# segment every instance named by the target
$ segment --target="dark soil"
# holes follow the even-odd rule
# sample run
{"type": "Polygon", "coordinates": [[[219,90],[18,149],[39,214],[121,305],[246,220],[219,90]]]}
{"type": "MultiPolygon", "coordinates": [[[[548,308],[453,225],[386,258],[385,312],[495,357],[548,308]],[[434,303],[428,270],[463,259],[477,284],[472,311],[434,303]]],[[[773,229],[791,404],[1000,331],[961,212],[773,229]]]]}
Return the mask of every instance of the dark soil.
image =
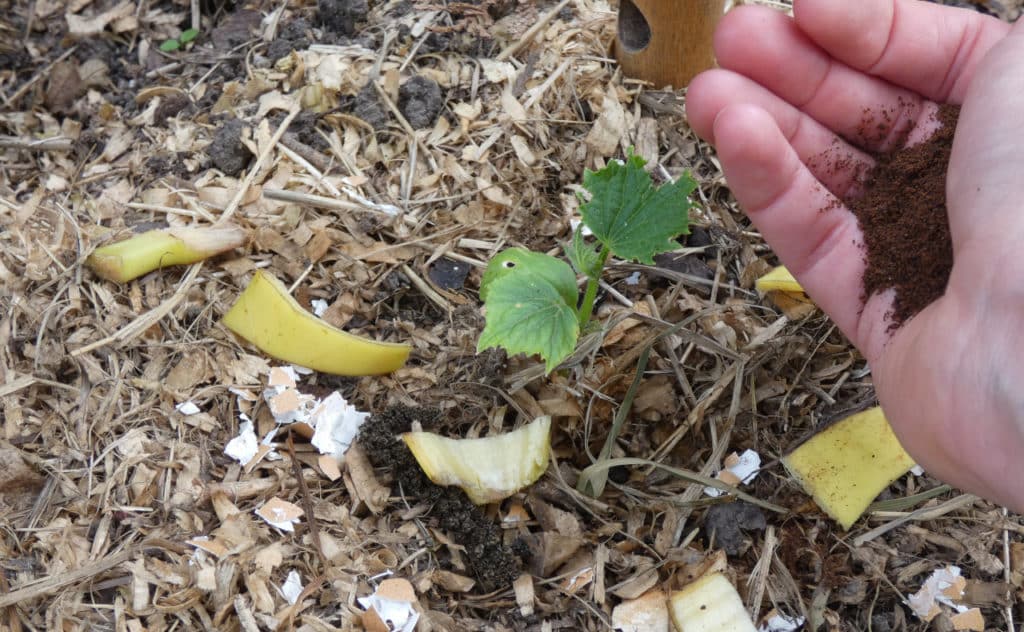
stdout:
{"type": "Polygon", "coordinates": [[[224,121],[222,125],[218,128],[211,143],[206,150],[214,166],[226,174],[234,176],[240,173],[249,163],[252,158],[252,152],[241,142],[241,136],[244,126],[243,121],[233,118],[224,121]]]}
{"type": "Polygon", "coordinates": [[[437,118],[444,104],[444,99],[439,85],[431,79],[418,75],[411,78],[400,87],[399,94],[399,108],[403,115],[412,127],[416,129],[432,126],[437,118]]]}
{"type": "Polygon", "coordinates": [[[390,120],[389,114],[380,100],[372,84],[369,82],[357,93],[352,102],[351,109],[352,114],[364,121],[376,130],[384,128],[390,120]]]}
{"type": "Polygon", "coordinates": [[[357,26],[366,22],[369,9],[367,0],[319,0],[317,17],[320,24],[332,32],[346,36],[351,36],[357,34],[357,26]]]}
{"type": "Polygon", "coordinates": [[[503,542],[501,530],[481,509],[472,503],[459,488],[437,486],[428,479],[399,435],[410,430],[415,420],[426,430],[436,429],[441,419],[440,410],[394,405],[371,417],[362,428],[358,439],[375,467],[390,469],[397,487],[394,492],[419,500],[431,507],[429,514],[453,541],[462,545],[479,586],[485,592],[509,587],[520,572],[520,562],[510,547],[503,542]]]}
{"type": "Polygon", "coordinates": [[[953,253],[946,204],[945,180],[959,109],[946,104],[936,115],[941,126],[928,141],[878,157],[876,166],[866,175],[863,195],[846,202],[856,216],[864,234],[866,269],[863,281],[864,299],[891,288],[895,290],[895,300],[889,316],[891,329],[897,328],[941,296],[945,290],[953,264],[953,253]]]}
{"type": "Polygon", "coordinates": [[[440,287],[447,290],[454,290],[461,289],[467,277],[470,267],[468,264],[460,262],[444,257],[434,261],[427,272],[431,280],[440,287]]]}
{"type": "Polygon", "coordinates": [[[715,546],[723,549],[727,555],[734,556],[739,555],[750,547],[753,539],[745,532],[750,531],[763,531],[767,526],[767,521],[763,511],[757,506],[740,501],[715,504],[709,508],[704,517],[704,529],[710,541],[713,536],[715,546]]]}

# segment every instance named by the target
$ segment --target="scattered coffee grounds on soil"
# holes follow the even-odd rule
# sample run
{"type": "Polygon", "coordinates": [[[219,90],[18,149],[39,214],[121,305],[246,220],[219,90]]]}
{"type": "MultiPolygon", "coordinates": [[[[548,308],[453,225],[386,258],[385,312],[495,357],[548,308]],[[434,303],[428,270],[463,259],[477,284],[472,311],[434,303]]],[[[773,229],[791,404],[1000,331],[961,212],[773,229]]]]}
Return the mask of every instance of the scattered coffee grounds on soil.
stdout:
{"type": "Polygon", "coordinates": [[[895,289],[895,301],[890,314],[890,330],[896,329],[943,294],[952,269],[953,254],[946,202],[946,173],[959,111],[959,106],[943,105],[934,117],[941,127],[925,142],[887,154],[876,156],[877,164],[866,176],[863,196],[845,201],[857,218],[864,235],[866,268],[863,280],[863,299],[891,288],[895,289]]]}
{"type": "Polygon", "coordinates": [[[360,432],[358,440],[375,467],[390,469],[402,492],[431,506],[429,515],[454,541],[465,547],[466,556],[481,589],[485,592],[507,588],[520,573],[520,561],[512,549],[503,542],[501,529],[477,506],[472,503],[460,488],[438,486],[429,480],[399,435],[410,430],[414,421],[419,421],[425,430],[435,428],[441,420],[440,410],[394,405],[367,420],[360,432]]]}

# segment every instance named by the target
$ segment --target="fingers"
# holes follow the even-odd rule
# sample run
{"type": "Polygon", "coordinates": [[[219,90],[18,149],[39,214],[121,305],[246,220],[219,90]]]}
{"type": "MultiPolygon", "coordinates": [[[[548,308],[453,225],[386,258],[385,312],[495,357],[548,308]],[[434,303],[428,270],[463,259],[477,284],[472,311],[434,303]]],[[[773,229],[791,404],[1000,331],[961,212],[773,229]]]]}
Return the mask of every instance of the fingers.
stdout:
{"type": "Polygon", "coordinates": [[[792,147],[801,161],[805,163],[816,178],[840,200],[856,194],[859,181],[874,163],[868,155],[848,144],[827,128],[752,80],[728,70],[713,70],[696,77],[688,88],[686,104],[687,117],[692,128],[703,138],[716,145],[714,121],[727,105],[739,103],[754,105],[770,114],[775,124],[792,147]]]}
{"type": "Polygon", "coordinates": [[[1005,249],[1007,262],[1019,261],[1019,241],[1024,235],[1024,219],[1020,213],[1024,184],[1021,173],[1024,168],[1024,146],[1019,133],[1024,119],[1024,75],[1019,68],[1024,55],[1024,22],[1019,22],[1008,36],[995,45],[977,70],[958,121],[956,137],[947,176],[948,203],[952,235],[957,253],[973,245],[978,251],[993,254],[993,245],[1005,249]]]}
{"type": "Polygon", "coordinates": [[[795,23],[810,39],[835,58],[855,69],[916,92],[933,101],[961,103],[974,69],[988,50],[1009,31],[1009,25],[976,12],[911,0],[794,0],[795,23]]]}
{"type": "Polygon", "coordinates": [[[853,215],[828,191],[823,187],[802,162],[771,114],[753,104],[729,105],[720,111],[713,125],[719,158],[732,192],[778,255],[800,281],[813,299],[857,345],[860,341],[858,334],[864,265],[860,231],[853,215]]]}
{"type": "Polygon", "coordinates": [[[794,20],[779,12],[765,7],[747,6],[737,8],[724,17],[714,35],[715,52],[720,65],[752,79],[854,144],[869,151],[887,151],[903,145],[922,113],[922,99],[918,94],[852,68],[836,60],[805,35],[794,20]]]}

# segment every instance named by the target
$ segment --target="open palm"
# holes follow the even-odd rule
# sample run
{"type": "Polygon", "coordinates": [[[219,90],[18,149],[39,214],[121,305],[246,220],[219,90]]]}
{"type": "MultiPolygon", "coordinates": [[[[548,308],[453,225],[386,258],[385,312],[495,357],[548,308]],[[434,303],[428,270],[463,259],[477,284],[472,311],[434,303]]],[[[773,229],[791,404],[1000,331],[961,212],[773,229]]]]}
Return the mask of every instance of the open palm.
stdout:
{"type": "Polygon", "coordinates": [[[689,86],[686,112],[695,131],[715,145],[732,192],[785,264],[871,363],[880,403],[908,451],[927,469],[944,480],[1024,511],[1024,477],[1019,473],[1024,447],[1024,166],[1024,24],[1014,27],[976,13],[912,0],[795,0],[793,18],[763,7],[740,7],[726,16],[715,34],[715,52],[722,68],[701,74],[689,86]],[[866,141],[860,131],[871,112],[896,111],[902,120],[892,127],[912,126],[909,144],[930,136],[938,103],[963,104],[947,178],[947,198],[955,262],[945,295],[892,333],[885,316],[892,304],[892,292],[872,296],[862,305],[863,238],[855,217],[840,201],[855,191],[857,173],[873,163],[869,154],[892,149],[900,132],[866,141]],[[850,169],[837,173],[819,167],[814,159],[830,151],[851,155],[850,169]]]}

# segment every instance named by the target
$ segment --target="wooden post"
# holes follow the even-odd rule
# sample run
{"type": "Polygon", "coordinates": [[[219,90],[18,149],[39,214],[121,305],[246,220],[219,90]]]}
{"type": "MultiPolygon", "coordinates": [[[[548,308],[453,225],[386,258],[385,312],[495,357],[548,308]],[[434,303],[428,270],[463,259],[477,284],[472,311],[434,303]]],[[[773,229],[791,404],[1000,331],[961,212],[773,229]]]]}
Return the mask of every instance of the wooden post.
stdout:
{"type": "Polygon", "coordinates": [[[657,89],[670,85],[677,89],[685,87],[696,74],[713,66],[712,33],[724,11],[725,0],[620,0],[615,53],[625,75],[651,82],[657,89]]]}

